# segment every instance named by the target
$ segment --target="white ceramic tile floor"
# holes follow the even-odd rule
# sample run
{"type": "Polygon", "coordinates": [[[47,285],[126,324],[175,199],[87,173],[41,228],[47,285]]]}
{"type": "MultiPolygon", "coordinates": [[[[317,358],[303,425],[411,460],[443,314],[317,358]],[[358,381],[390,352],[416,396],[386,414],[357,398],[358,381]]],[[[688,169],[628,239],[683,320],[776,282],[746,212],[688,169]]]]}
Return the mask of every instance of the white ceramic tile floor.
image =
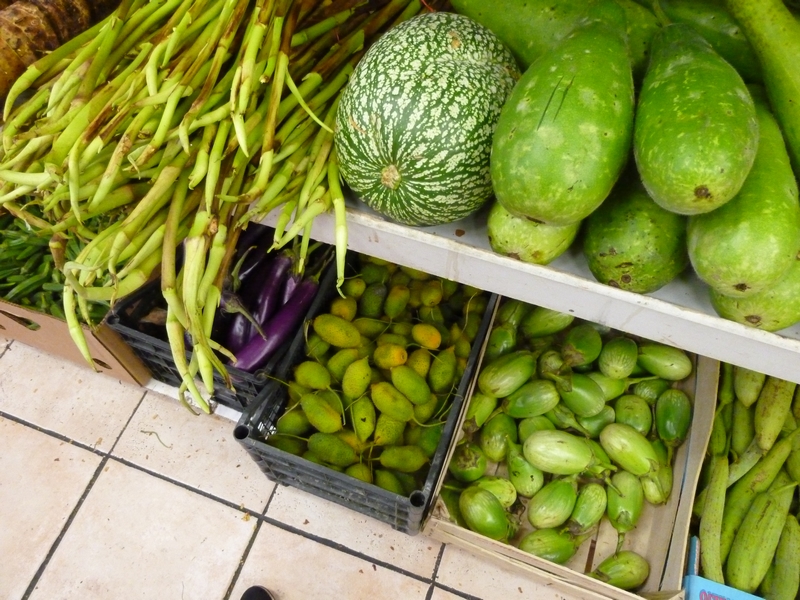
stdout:
{"type": "Polygon", "coordinates": [[[257,583],[271,588],[280,600],[321,600],[334,597],[350,600],[489,600],[515,598],[550,600],[552,594],[506,569],[421,535],[410,537],[372,519],[306,493],[269,482],[233,437],[234,422],[219,416],[192,416],[174,399],[83,370],[0,336],[0,557],[0,597],[4,600],[230,600],[238,600],[246,588],[257,583]]]}

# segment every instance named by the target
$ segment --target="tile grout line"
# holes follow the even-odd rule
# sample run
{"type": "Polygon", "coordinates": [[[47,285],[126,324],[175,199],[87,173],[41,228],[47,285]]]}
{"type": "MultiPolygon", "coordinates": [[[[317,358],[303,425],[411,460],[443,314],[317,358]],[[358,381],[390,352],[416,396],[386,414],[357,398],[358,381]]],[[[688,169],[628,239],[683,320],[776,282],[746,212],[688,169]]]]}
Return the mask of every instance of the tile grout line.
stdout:
{"type": "Polygon", "coordinates": [[[444,590],[465,600],[484,600],[478,596],[474,596],[442,584],[437,584],[436,587],[444,590]]]}
{"type": "Polygon", "coordinates": [[[73,521],[94,484],[102,472],[108,460],[107,455],[102,458],[91,479],[66,521],[53,544],[34,575],[28,587],[20,600],[27,600],[33,591],[59,545],[73,521]]]}
{"type": "Polygon", "coordinates": [[[439,567],[443,558],[444,552],[446,547],[446,543],[441,543],[439,551],[434,566],[433,572],[431,578],[431,584],[426,600],[431,600],[437,580],[439,567]]]}
{"type": "Polygon", "coordinates": [[[49,429],[36,425],[36,424],[6,412],[0,410],[0,417],[30,428],[66,443],[77,447],[102,457],[107,456],[107,452],[88,445],[83,442],[70,438],[65,435],[49,429]]]}
{"type": "MultiPolygon", "coordinates": [[[[70,514],[65,523],[33,577],[20,600],[27,600],[31,595],[61,542],[95,483],[103,471],[109,459],[110,454],[144,399],[146,392],[145,392],[131,413],[117,438],[107,453],[103,452],[70,439],[60,434],[46,430],[16,418],[11,418],[16,422],[29,426],[41,432],[102,456],[101,460],[93,475],[70,514]]],[[[0,416],[5,416],[3,412],[0,416]]]]}
{"type": "Polygon", "coordinates": [[[375,558],[348,547],[338,542],[313,534],[304,531],[286,523],[277,520],[271,517],[263,516],[264,522],[283,530],[294,534],[327,547],[382,567],[424,583],[431,583],[431,579],[406,570],[397,566],[375,558]]]}
{"type": "MultiPolygon", "coordinates": [[[[261,518],[258,517],[256,526],[250,539],[244,551],[237,567],[231,579],[230,583],[223,600],[229,600],[233,590],[238,582],[239,577],[258,534],[264,522],[261,518]]],[[[263,510],[262,511],[261,516],[265,516],[272,499],[274,497],[277,487],[275,486],[272,491],[263,510]]]]}

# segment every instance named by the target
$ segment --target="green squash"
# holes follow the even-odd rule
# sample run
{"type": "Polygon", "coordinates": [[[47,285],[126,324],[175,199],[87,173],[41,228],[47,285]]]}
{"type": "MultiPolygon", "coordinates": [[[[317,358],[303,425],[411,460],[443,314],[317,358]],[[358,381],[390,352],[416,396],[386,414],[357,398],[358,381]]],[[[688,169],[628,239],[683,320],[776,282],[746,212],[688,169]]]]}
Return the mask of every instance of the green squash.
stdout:
{"type": "Polygon", "coordinates": [[[513,56],[492,32],[467,17],[447,12],[434,12],[415,17],[393,28],[372,45],[358,64],[342,94],[336,117],[334,140],[342,176],[351,189],[372,208],[392,220],[407,225],[431,225],[448,223],[465,217],[480,208],[492,195],[489,161],[492,137],[501,107],[519,75],[513,56]]]}

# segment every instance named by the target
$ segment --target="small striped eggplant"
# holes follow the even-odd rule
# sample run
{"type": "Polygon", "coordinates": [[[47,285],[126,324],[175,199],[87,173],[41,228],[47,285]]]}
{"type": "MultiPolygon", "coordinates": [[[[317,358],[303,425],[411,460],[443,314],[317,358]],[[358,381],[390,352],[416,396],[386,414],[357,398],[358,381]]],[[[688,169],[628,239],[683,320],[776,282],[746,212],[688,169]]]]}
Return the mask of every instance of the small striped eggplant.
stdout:
{"type": "Polygon", "coordinates": [[[651,408],[644,399],[634,394],[626,394],[617,399],[614,406],[615,414],[615,422],[629,425],[644,436],[649,435],[652,425],[653,418],[651,408]]]}
{"type": "Polygon", "coordinates": [[[594,458],[592,451],[585,439],[560,430],[541,430],[532,433],[525,441],[522,447],[525,459],[534,466],[545,472],[560,475],[573,475],[583,472],[593,464],[594,458]]]}
{"type": "Polygon", "coordinates": [[[523,497],[530,498],[544,486],[544,475],[542,471],[528,462],[524,457],[521,445],[511,443],[509,446],[506,462],[508,471],[508,476],[518,495],[523,497]]]}
{"type": "Polygon", "coordinates": [[[674,448],[680,446],[686,438],[692,419],[692,405],[686,393],[678,389],[669,389],[660,395],[655,406],[655,418],[656,430],[660,439],[670,448],[674,448]]]}
{"type": "Polygon", "coordinates": [[[683,350],[655,342],[640,344],[639,349],[638,364],[648,372],[661,378],[671,381],[676,381],[684,379],[692,373],[693,367],[690,359],[683,350]]]}
{"type": "Polygon", "coordinates": [[[487,395],[499,398],[503,398],[511,394],[527,381],[536,370],[536,355],[528,351],[518,350],[499,357],[483,367],[478,378],[478,384],[480,391],[487,395]]]}
{"type": "Polygon", "coordinates": [[[479,446],[471,441],[464,441],[456,447],[448,467],[448,471],[453,477],[459,481],[467,483],[473,482],[483,476],[487,469],[487,458],[479,446]]]}
{"type": "Polygon", "coordinates": [[[531,525],[538,529],[552,528],[561,526],[569,519],[577,500],[577,480],[573,477],[555,479],[548,483],[531,498],[527,507],[527,518],[531,525]]]}
{"type": "Polygon", "coordinates": [[[646,437],[629,425],[618,423],[613,423],[606,426],[600,434],[600,444],[614,462],[637,477],[649,475],[656,472],[660,465],[657,454],[646,437]]]}
{"type": "Polygon", "coordinates": [[[516,529],[502,505],[495,495],[484,489],[475,486],[471,486],[463,490],[459,499],[459,507],[461,514],[469,529],[495,540],[506,541],[514,535],[516,529]]]}
{"type": "Polygon", "coordinates": [[[554,430],[556,427],[550,419],[545,415],[523,419],[518,422],[518,440],[521,445],[534,431],[546,429],[547,430],[554,430]]]}
{"type": "Polygon", "coordinates": [[[504,460],[506,456],[509,443],[517,443],[518,439],[517,426],[516,421],[511,417],[505,413],[499,412],[486,422],[478,434],[478,443],[489,461],[500,462],[504,460]]]}
{"type": "Polygon", "coordinates": [[[646,559],[633,551],[623,550],[617,552],[600,563],[590,576],[605,582],[615,587],[626,590],[632,590],[642,585],[649,578],[650,566],[646,559]]]}
{"type": "Polygon", "coordinates": [[[581,486],[574,509],[567,523],[567,528],[572,535],[582,535],[588,533],[599,523],[606,511],[607,505],[607,493],[605,487],[598,483],[590,482],[581,486]]]}
{"type": "Polygon", "coordinates": [[[596,415],[602,410],[606,403],[606,399],[603,389],[592,379],[587,375],[579,373],[573,373],[571,377],[571,390],[559,390],[560,395],[563,402],[576,416],[590,417],[596,415]]]}
{"type": "Polygon", "coordinates": [[[626,471],[620,471],[611,476],[611,484],[607,491],[607,514],[610,522],[621,536],[634,528],[640,518],[644,503],[643,489],[639,478],[626,471]]]}
{"type": "Polygon", "coordinates": [[[498,403],[498,399],[494,397],[484,394],[478,391],[474,393],[470,401],[462,428],[466,434],[471,434],[480,429],[488,420],[496,408],[498,403]]]}
{"type": "Polygon", "coordinates": [[[623,380],[630,376],[636,366],[638,354],[638,348],[636,342],[630,338],[624,336],[611,339],[605,343],[598,357],[597,365],[601,373],[610,378],[623,380]]]}
{"type": "Polygon", "coordinates": [[[582,323],[571,328],[566,335],[561,350],[562,357],[567,365],[571,367],[580,367],[591,364],[597,359],[601,352],[603,344],[601,337],[598,331],[591,323],[582,323]]]}
{"type": "Polygon", "coordinates": [[[631,392],[643,398],[651,406],[655,404],[660,395],[672,386],[672,382],[659,378],[647,379],[636,383],[631,387],[631,392]]]}
{"type": "Polygon", "coordinates": [[[513,505],[517,498],[517,494],[516,489],[510,480],[503,477],[492,475],[484,475],[471,485],[479,487],[488,491],[495,495],[503,507],[507,509],[513,505]]]}
{"type": "Polygon", "coordinates": [[[518,547],[525,552],[557,564],[563,564],[570,560],[576,553],[578,548],[585,538],[574,536],[568,532],[552,528],[538,529],[528,533],[519,542],[518,547]]]}
{"type": "Polygon", "coordinates": [[[521,419],[543,415],[556,406],[560,400],[558,389],[552,381],[541,379],[535,379],[524,384],[503,400],[502,407],[505,413],[516,419],[521,419]]]}
{"type": "Polygon", "coordinates": [[[574,321],[574,316],[569,314],[542,307],[536,306],[520,321],[520,332],[527,338],[535,338],[542,337],[557,333],[567,328],[574,321]]]}
{"type": "Polygon", "coordinates": [[[591,438],[597,438],[604,427],[609,424],[615,422],[616,417],[614,408],[607,404],[598,414],[591,417],[578,417],[577,421],[582,428],[586,431],[591,438]]]}

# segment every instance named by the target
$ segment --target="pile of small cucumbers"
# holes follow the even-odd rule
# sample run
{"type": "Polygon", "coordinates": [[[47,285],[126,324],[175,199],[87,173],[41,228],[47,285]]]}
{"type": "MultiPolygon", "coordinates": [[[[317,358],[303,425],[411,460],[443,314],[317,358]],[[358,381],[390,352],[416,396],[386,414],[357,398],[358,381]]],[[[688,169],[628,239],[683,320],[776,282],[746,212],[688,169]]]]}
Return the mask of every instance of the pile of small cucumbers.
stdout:
{"type": "Polygon", "coordinates": [[[636,527],[646,501],[656,506],[668,502],[673,483],[673,453],[686,439],[692,420],[692,401],[683,388],[694,369],[692,359],[681,349],[633,338],[563,313],[508,298],[499,308],[491,330],[473,394],[467,407],[460,440],[454,451],[441,495],[452,521],[493,539],[512,544],[524,551],[559,564],[568,563],[583,542],[595,536],[602,519],[607,519],[618,533],[617,551],[604,559],[590,575],[622,589],[636,589],[648,579],[650,566],[643,556],[623,548],[624,536],[636,527]]]}

